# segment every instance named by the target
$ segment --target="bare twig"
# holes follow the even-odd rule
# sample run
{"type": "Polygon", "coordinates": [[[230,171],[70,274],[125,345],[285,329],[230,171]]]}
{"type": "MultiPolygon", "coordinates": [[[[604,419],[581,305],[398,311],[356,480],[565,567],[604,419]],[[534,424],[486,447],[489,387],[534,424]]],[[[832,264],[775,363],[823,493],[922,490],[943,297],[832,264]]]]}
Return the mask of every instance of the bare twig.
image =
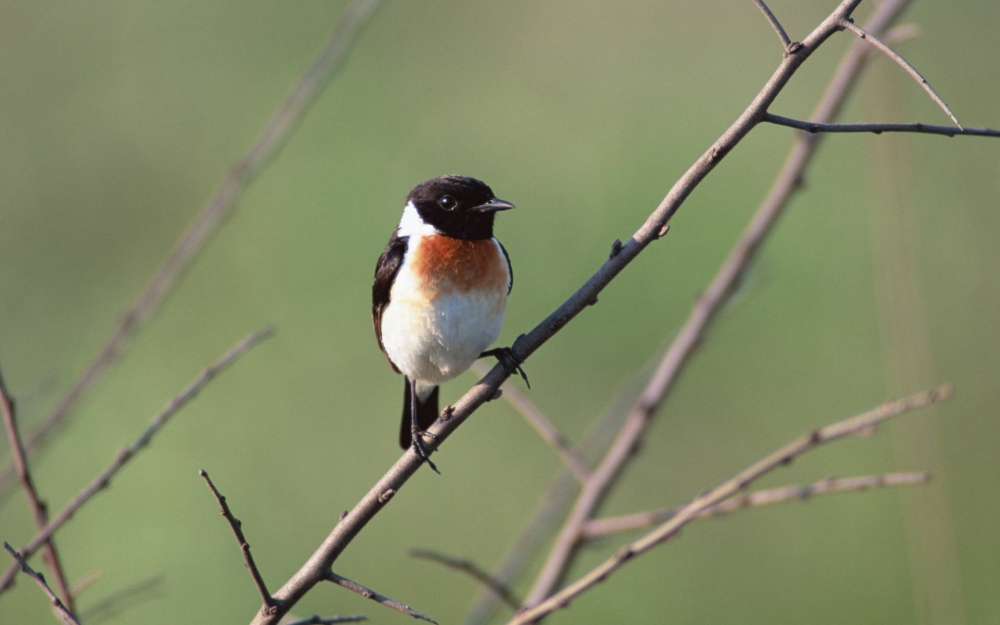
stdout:
{"type": "MultiPolygon", "coordinates": [[[[37,529],[43,529],[48,521],[47,507],[37,492],[29,467],[27,456],[17,423],[15,401],[8,392],[1,373],[0,375],[0,410],[11,449],[16,472],[28,500],[37,529]]],[[[44,546],[44,558],[52,573],[62,601],[69,612],[74,612],[73,596],[53,539],[49,537],[44,546]]]]}
{"type": "Polygon", "coordinates": [[[358,583],[338,575],[332,571],[328,571],[325,577],[325,579],[382,605],[403,613],[420,620],[436,623],[432,618],[401,603],[365,587],[358,583]]]}
{"type": "MultiPolygon", "coordinates": [[[[581,484],[589,477],[589,468],[587,462],[579,452],[572,447],[568,440],[534,403],[514,385],[506,381],[501,387],[504,397],[525,419],[529,424],[553,450],[581,484]]],[[[489,371],[489,367],[478,360],[471,368],[479,376],[485,376],[489,371]]]]}
{"type": "Polygon", "coordinates": [[[309,618],[291,621],[282,625],[331,625],[341,623],[367,621],[367,616],[363,614],[357,614],[355,615],[350,615],[326,617],[322,617],[315,615],[309,618]]]}
{"type": "Polygon", "coordinates": [[[43,575],[37,572],[30,567],[24,557],[15,550],[5,540],[4,545],[5,548],[15,560],[15,565],[34,580],[50,599],[54,609],[65,622],[79,625],[79,622],[72,612],[63,603],[47,584],[43,575]]]}
{"type": "Polygon", "coordinates": [[[422,549],[411,549],[407,552],[412,557],[434,561],[446,566],[466,573],[491,590],[505,603],[517,612],[521,607],[521,603],[506,585],[493,577],[470,560],[453,557],[439,552],[422,549]]]}
{"type": "Polygon", "coordinates": [[[786,54],[791,53],[793,44],[790,40],[786,32],[780,23],[765,3],[761,0],[752,0],[753,2],[764,15],[780,39],[786,54]]]}
{"type": "MultiPolygon", "coordinates": [[[[198,394],[204,386],[251,348],[273,334],[273,329],[269,327],[253,333],[244,339],[227,353],[218,361],[203,371],[196,380],[177,396],[173,398],[151,423],[139,438],[130,447],[122,448],[108,467],[77,495],[39,531],[29,544],[21,549],[20,553],[25,557],[30,557],[56,531],[85,503],[98,492],[107,487],[114,475],[133,457],[146,446],[167,421],[198,394]]],[[[11,587],[16,571],[16,567],[10,567],[0,579],[0,593],[11,587]]]]}
{"type": "Polygon", "coordinates": [[[960,130],[962,126],[943,99],[939,96],[924,77],[909,63],[887,45],[871,33],[855,24],[848,18],[844,18],[841,23],[842,27],[851,31],[893,60],[917,81],[936,104],[943,110],[960,130]]]}
{"type": "MultiPolygon", "coordinates": [[[[530,607],[546,598],[559,583],[574,558],[583,524],[590,519],[624,466],[633,456],[632,452],[702,341],[709,327],[739,285],[746,270],[787,205],[788,200],[801,184],[802,176],[822,135],[806,135],[797,139],[771,189],[707,288],[696,302],[685,323],[676,335],[605,456],[592,473],[564,523],[536,580],[524,602],[530,607]]],[[[847,94],[854,84],[871,47],[857,41],[844,56],[812,116],[814,120],[826,122],[838,113],[847,94]]],[[[878,33],[899,14],[909,0],[888,0],[878,7],[865,26],[878,33]]]]}
{"type": "MultiPolygon", "coordinates": [[[[523,362],[590,304],[617,275],[651,243],[661,237],[669,221],[692,191],[755,126],[801,64],[827,39],[840,29],[840,22],[849,17],[861,0],[842,0],[833,12],[804,39],[794,53],[786,56],[753,101],[730,127],[678,180],[639,230],[554,312],[531,331],[517,339],[511,349],[523,362]]],[[[282,604],[276,615],[258,613],[252,621],[254,625],[276,625],[282,615],[316,584],[327,578],[327,572],[348,544],[422,465],[422,459],[410,448],[336,526],[307,561],[274,596],[282,604]]],[[[432,452],[481,405],[492,398],[508,374],[499,363],[428,429],[433,438],[427,445],[432,452]]],[[[631,414],[620,435],[605,458],[611,460],[596,470],[588,481],[608,482],[623,464],[613,456],[629,454],[635,441],[634,432],[644,430],[647,417],[652,415],[660,401],[642,403],[643,409],[634,420],[631,414]],[[631,438],[633,444],[621,444],[631,438]]],[[[599,501],[602,488],[588,493],[585,487],[583,496],[599,501]]],[[[879,8],[898,5],[892,0],[887,0],[879,8]]],[[[744,255],[752,250],[740,250],[744,255]]]]}
{"type": "MultiPolygon", "coordinates": [[[[354,0],[341,17],[321,53],[295,84],[280,107],[272,116],[251,148],[231,167],[214,195],[187,229],[133,306],[123,317],[99,353],[88,365],[44,422],[28,440],[28,453],[35,453],[62,425],[79,402],[121,354],[131,338],[153,314],[181,275],[210,237],[232,210],[245,187],[279,149],[318,94],[327,77],[341,65],[357,36],[380,4],[382,0],[354,0]]],[[[8,468],[0,477],[0,492],[12,478],[13,469],[8,468]]]]}
{"type": "Polygon", "coordinates": [[[241,527],[241,521],[232,514],[225,497],[216,488],[206,471],[200,470],[199,475],[204,479],[220,506],[220,512],[227,520],[240,546],[245,565],[252,577],[253,581],[266,609],[273,609],[275,601],[267,589],[266,585],[250,551],[250,546],[246,540],[241,527]]]}
{"type": "Polygon", "coordinates": [[[729,480],[692,500],[670,519],[639,539],[621,548],[611,557],[574,582],[535,606],[524,610],[509,621],[507,625],[522,625],[535,622],[550,613],[568,606],[571,600],[615,572],[631,559],[676,536],[682,527],[708,509],[744,490],[758,478],[778,467],[788,465],[796,458],[819,446],[841,438],[868,434],[883,422],[898,415],[949,399],[953,389],[945,384],[939,388],[885,403],[866,412],[810,432],[787,444],[750,466],[729,480]]]}
{"type": "MultiPolygon", "coordinates": [[[[927,472],[910,472],[836,479],[828,478],[811,484],[790,486],[739,494],[706,509],[693,518],[700,519],[727,515],[733,512],[752,507],[758,507],[798,500],[806,500],[813,496],[843,492],[855,492],[890,486],[908,486],[928,483],[930,476],[927,472]]],[[[618,533],[640,529],[667,521],[681,511],[681,507],[670,508],[592,520],[584,524],[581,534],[581,540],[591,540],[618,533]]]]}
{"type": "Polygon", "coordinates": [[[1000,137],[1000,130],[985,128],[958,128],[951,126],[941,126],[919,123],[888,123],[834,124],[803,121],[767,113],[761,121],[794,128],[812,133],[849,133],[868,132],[878,134],[885,132],[904,132],[943,135],[951,137],[958,136],[977,136],[1000,137]]]}

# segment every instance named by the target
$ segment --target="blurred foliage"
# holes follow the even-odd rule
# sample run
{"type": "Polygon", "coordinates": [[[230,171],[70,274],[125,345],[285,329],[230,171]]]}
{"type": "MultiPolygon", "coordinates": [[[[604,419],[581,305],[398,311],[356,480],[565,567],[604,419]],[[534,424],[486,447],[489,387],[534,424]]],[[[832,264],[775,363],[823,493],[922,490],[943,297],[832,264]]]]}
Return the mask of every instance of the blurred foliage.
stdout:
{"type": "MultiPolygon", "coordinates": [[[[71,579],[99,569],[104,576],[79,600],[83,613],[120,589],[162,574],[158,592],[107,622],[246,622],[260,604],[231,535],[196,472],[205,467],[228,497],[272,589],[293,573],[337,521],[399,455],[395,442],[401,387],[376,347],[368,313],[372,270],[411,186],[436,174],[458,172],[482,178],[519,209],[499,217],[497,233],[512,256],[517,277],[501,341],[506,344],[538,322],[600,265],[614,239],[630,235],[681,173],[745,107],[781,58],[773,32],[750,2],[389,2],[378,12],[343,68],[180,285],[34,468],[41,492],[56,510],[143,429],[161,405],[248,331],[273,322],[279,334],[223,375],[57,537],[71,579]]],[[[0,3],[0,357],[15,394],[57,380],[25,405],[24,422],[38,422],[102,343],[181,233],[326,39],[345,2],[125,1],[0,3]]],[[[828,139],[789,212],[668,403],[604,512],[617,513],[682,502],[811,427],[866,409],[890,394],[873,270],[873,142],[884,138],[841,135],[828,139]]],[[[645,556],[550,620],[554,623],[660,623],[762,623],[918,623],[899,492],[882,491],[761,510],[689,528],[681,540],[645,556]]],[[[927,488],[947,488],[968,622],[1000,621],[1000,512],[997,409],[1000,404],[1000,273],[1000,143],[988,139],[903,137],[905,209],[919,240],[913,271],[922,285],[933,373],[908,392],[951,380],[958,396],[934,412],[946,479],[927,488]]],[[[527,363],[534,401],[574,440],[660,353],[770,184],[793,137],[788,129],[760,127],[688,199],[665,240],[653,245],[584,313],[527,363]]],[[[492,566],[519,528],[559,463],[508,405],[489,403],[434,457],[444,475],[420,472],[339,559],[336,570],[450,624],[458,621],[477,588],[468,578],[404,555],[409,546],[437,549],[492,566]]],[[[922,37],[901,47],[967,125],[1000,127],[1000,60],[995,49],[1000,13],[994,1],[916,2],[905,18],[921,25],[922,37]]],[[[874,439],[832,445],[766,480],[767,485],[898,469],[891,440],[901,421],[874,439]]],[[[843,118],[858,121],[889,79],[903,95],[894,121],[946,122],[920,89],[881,59],[843,118]]],[[[779,114],[806,117],[850,38],[832,40],[799,72],[773,108],[779,114]]],[[[333,586],[316,588],[295,611],[303,615],[365,612],[377,623],[407,619],[333,586]]],[[[23,580],[0,601],[2,623],[52,623],[38,589],[23,580]]],[[[834,2],[770,2],[793,39],[813,28],[834,2]]],[[[0,504],[0,538],[20,545],[34,533],[21,493],[0,504]]],[[[475,379],[469,373],[443,388],[443,402],[457,398],[475,379]]],[[[580,558],[577,573],[613,551],[613,540],[580,558]]]]}

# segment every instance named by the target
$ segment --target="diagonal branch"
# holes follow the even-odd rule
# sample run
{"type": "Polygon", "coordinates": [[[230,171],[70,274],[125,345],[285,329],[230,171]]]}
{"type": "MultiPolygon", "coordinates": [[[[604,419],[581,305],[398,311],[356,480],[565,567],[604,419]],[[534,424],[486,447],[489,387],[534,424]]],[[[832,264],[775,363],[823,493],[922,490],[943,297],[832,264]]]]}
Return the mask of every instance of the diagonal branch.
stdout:
{"type": "MultiPolygon", "coordinates": [[[[699,519],[722,516],[751,507],[762,507],[797,500],[802,501],[818,495],[846,492],[858,492],[883,487],[925,484],[930,481],[930,475],[924,472],[914,473],[895,473],[838,479],[828,478],[811,484],[787,486],[778,488],[738,494],[702,511],[694,518],[699,519]]],[[[581,540],[588,541],[661,523],[674,517],[681,511],[682,507],[668,508],[588,521],[581,530],[581,540]]]]}
{"type": "Polygon", "coordinates": [[[32,569],[28,564],[24,557],[15,550],[5,540],[4,545],[5,548],[15,560],[15,565],[34,580],[50,599],[54,609],[64,622],[76,625],[80,625],[78,620],[46,583],[44,576],[32,569]]]}
{"type": "Polygon", "coordinates": [[[263,602],[265,609],[273,609],[276,604],[274,599],[268,591],[266,585],[250,551],[250,546],[246,540],[242,530],[241,521],[233,515],[225,498],[218,490],[205,470],[200,470],[199,475],[204,479],[220,506],[220,512],[227,520],[240,546],[246,568],[250,573],[263,602]]]}
{"type": "Polygon", "coordinates": [[[428,616],[386,596],[376,592],[358,583],[343,577],[329,570],[325,576],[325,580],[331,582],[392,609],[401,612],[417,619],[437,624],[438,623],[428,616]]]}
{"type": "Polygon", "coordinates": [[[765,3],[761,0],[752,0],[753,2],[764,15],[778,36],[781,42],[786,54],[793,53],[793,45],[786,32],[778,20],[765,3]]]}
{"type": "Polygon", "coordinates": [[[331,625],[341,623],[368,621],[367,616],[360,614],[355,615],[349,615],[326,617],[322,617],[315,615],[309,618],[297,620],[289,622],[284,625],[331,625]]]}
{"type": "MultiPolygon", "coordinates": [[[[231,167],[216,192],[178,241],[171,253],[148,283],[144,291],[121,320],[97,356],[91,361],[40,427],[29,437],[27,447],[29,454],[37,452],[68,418],[74,408],[119,357],[132,337],[154,313],[180,277],[209,239],[232,211],[246,186],[270,160],[294,129],[309,106],[316,98],[329,75],[341,65],[359,33],[380,4],[382,0],[354,0],[341,17],[320,55],[302,75],[265,126],[251,148],[231,167]]],[[[13,478],[13,468],[7,468],[0,476],[0,493],[13,478]]]]}
{"type": "Polygon", "coordinates": [[[820,123],[799,120],[767,113],[761,121],[794,128],[812,133],[851,133],[868,132],[879,134],[886,132],[904,132],[952,136],[975,136],[1000,137],[1000,130],[985,128],[966,128],[950,126],[941,126],[919,123],[878,123],[844,124],[820,123]]]}
{"type": "MultiPolygon", "coordinates": [[[[504,397],[525,419],[528,423],[553,450],[580,483],[584,483],[589,476],[590,469],[586,460],[577,450],[572,447],[568,440],[538,407],[522,392],[515,386],[505,381],[501,388],[504,397]]],[[[485,376],[489,371],[489,367],[478,361],[472,365],[473,372],[480,376],[485,376]]]]}
{"type": "Polygon", "coordinates": [[[810,432],[792,441],[758,461],[725,482],[694,499],[670,519],[639,539],[619,549],[615,554],[574,582],[535,606],[516,615],[506,625],[524,625],[535,622],[554,611],[567,607],[570,601],[612,574],[633,558],[677,536],[682,528],[706,510],[744,490],[757,479],[775,469],[789,464],[796,458],[822,445],[845,437],[867,435],[881,423],[894,417],[951,398],[952,387],[945,385],[938,388],[885,403],[868,411],[810,432]]]}
{"type": "Polygon", "coordinates": [[[407,552],[412,557],[429,560],[440,563],[447,567],[464,572],[491,590],[505,603],[512,608],[515,612],[521,608],[521,603],[504,583],[498,580],[482,569],[470,560],[453,557],[439,552],[422,549],[411,549],[407,552]]]}
{"type": "Polygon", "coordinates": [[[885,54],[900,66],[918,82],[936,104],[943,110],[959,129],[963,128],[948,106],[930,85],[926,79],[909,63],[887,45],[871,33],[856,25],[849,19],[843,19],[841,25],[845,28],[856,34],[863,40],[868,42],[877,49],[885,54]]]}
{"type": "MultiPolygon", "coordinates": [[[[33,554],[66,522],[72,517],[79,508],[97,493],[107,487],[113,477],[127,462],[148,445],[157,432],[182,408],[200,392],[203,387],[250,349],[273,334],[273,329],[269,327],[253,333],[244,339],[227,353],[218,361],[203,371],[196,380],[178,395],[169,401],[167,405],[157,416],[138,439],[130,446],[120,450],[111,464],[87,486],[82,490],[54,517],[36,535],[29,544],[20,550],[21,555],[27,558],[33,554]]],[[[6,591],[12,584],[18,568],[12,565],[0,578],[0,593],[6,591]]]]}
{"type": "MultiPolygon", "coordinates": [[[[591,518],[625,465],[633,456],[632,452],[702,342],[707,330],[741,282],[743,275],[783,212],[791,196],[800,186],[804,171],[814,153],[821,135],[808,135],[797,139],[768,194],[676,335],[611,446],[578,497],[525,601],[530,606],[542,601],[559,583],[572,561],[579,543],[579,535],[584,523],[591,518]]],[[[813,114],[815,121],[827,121],[838,113],[848,93],[855,83],[870,48],[859,41],[844,56],[813,114]]],[[[866,24],[870,30],[880,31],[898,15],[909,0],[889,0],[878,7],[866,24]]]]}
{"type": "MultiPolygon", "coordinates": [[[[43,529],[48,521],[47,507],[37,492],[29,467],[27,456],[17,423],[15,401],[8,392],[0,373],[0,409],[12,453],[15,470],[27,497],[37,529],[43,529]]],[[[73,594],[69,586],[61,560],[51,537],[44,544],[44,558],[52,573],[62,601],[69,612],[74,612],[73,594]]]]}

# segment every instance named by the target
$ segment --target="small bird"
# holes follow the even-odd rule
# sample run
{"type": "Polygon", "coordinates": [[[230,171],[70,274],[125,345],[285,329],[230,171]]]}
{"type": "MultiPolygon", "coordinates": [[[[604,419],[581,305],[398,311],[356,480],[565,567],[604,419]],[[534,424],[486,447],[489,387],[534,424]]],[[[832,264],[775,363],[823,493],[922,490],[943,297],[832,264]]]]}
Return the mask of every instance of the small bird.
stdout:
{"type": "Polygon", "coordinates": [[[394,372],[405,375],[403,411],[399,442],[404,450],[411,446],[435,471],[421,437],[438,416],[438,386],[467,370],[477,358],[496,356],[511,374],[522,364],[507,347],[484,352],[499,335],[513,278],[509,255],[493,234],[495,213],[515,208],[511,203],[497,198],[487,184],[467,176],[445,175],[420,183],[409,192],[401,220],[377,262],[372,292],[372,315],[377,341],[394,372]]]}

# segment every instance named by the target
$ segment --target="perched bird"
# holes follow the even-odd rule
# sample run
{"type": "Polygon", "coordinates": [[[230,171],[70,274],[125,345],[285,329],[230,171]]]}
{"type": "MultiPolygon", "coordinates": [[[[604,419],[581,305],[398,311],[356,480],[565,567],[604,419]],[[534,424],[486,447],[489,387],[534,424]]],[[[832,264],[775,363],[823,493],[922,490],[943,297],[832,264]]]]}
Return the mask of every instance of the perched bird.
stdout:
{"type": "Polygon", "coordinates": [[[484,352],[500,333],[513,275],[508,253],[493,235],[495,212],[513,209],[513,204],[497,198],[487,184],[468,176],[446,175],[423,182],[410,190],[401,219],[377,263],[372,291],[372,314],[377,341],[394,372],[405,375],[403,411],[399,442],[403,450],[411,446],[433,468],[421,437],[438,416],[438,386],[467,370],[478,357],[496,356],[511,373],[521,365],[508,347],[484,352]]]}

